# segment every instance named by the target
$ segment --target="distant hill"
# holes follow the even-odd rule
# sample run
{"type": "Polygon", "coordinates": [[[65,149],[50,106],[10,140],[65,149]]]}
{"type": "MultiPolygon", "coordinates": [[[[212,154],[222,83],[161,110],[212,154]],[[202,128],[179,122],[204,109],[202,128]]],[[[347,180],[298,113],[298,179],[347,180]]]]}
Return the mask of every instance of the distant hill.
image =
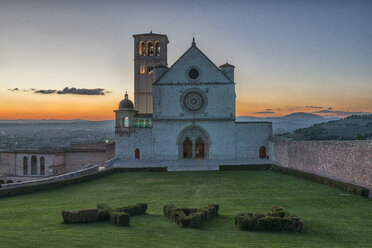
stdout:
{"type": "Polygon", "coordinates": [[[329,122],[316,124],[310,127],[297,129],[293,133],[281,135],[282,136],[294,139],[295,140],[350,140],[363,139],[363,138],[372,140],[372,115],[354,115],[346,118],[345,119],[330,121],[329,122]]]}
{"type": "Polygon", "coordinates": [[[302,128],[308,127],[318,123],[326,122],[332,120],[338,120],[338,118],[328,119],[316,114],[300,112],[296,112],[298,113],[294,113],[281,117],[261,117],[241,116],[237,117],[237,121],[268,121],[273,123],[273,133],[276,134],[290,133],[297,129],[302,128]]]}

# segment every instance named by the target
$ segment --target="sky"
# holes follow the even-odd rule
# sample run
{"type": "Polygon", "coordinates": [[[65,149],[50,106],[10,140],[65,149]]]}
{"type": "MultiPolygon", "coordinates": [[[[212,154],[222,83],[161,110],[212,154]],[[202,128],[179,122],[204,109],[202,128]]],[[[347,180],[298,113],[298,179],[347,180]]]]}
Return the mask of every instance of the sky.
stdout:
{"type": "Polygon", "coordinates": [[[133,34],[146,33],[150,31],[167,35],[169,39],[168,50],[168,66],[172,65],[191,45],[192,37],[195,37],[197,46],[218,66],[227,61],[235,66],[236,98],[236,114],[242,116],[281,116],[294,112],[316,113],[329,117],[372,112],[372,1],[233,1],[186,1],[62,0],[0,0],[0,119],[78,119],[99,120],[114,119],[114,112],[127,89],[130,98],[133,99],[134,70],[133,57],[133,34]]]}

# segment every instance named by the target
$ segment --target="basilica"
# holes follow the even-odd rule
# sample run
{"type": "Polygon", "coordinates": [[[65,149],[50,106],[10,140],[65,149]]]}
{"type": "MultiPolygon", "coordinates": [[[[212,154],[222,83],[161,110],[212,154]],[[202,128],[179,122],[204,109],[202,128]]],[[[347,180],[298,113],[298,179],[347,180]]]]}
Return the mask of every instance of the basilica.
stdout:
{"type": "Polygon", "coordinates": [[[236,103],[234,72],[235,67],[227,63],[217,66],[198,48],[194,39],[187,50],[172,66],[168,67],[167,60],[167,46],[169,42],[167,35],[151,33],[133,35],[134,41],[134,104],[128,97],[127,92],[115,113],[116,117],[115,128],[115,157],[106,162],[106,167],[165,167],[170,171],[195,170],[218,170],[221,165],[263,164],[270,163],[267,153],[269,136],[272,136],[272,122],[240,122],[236,121],[235,107],[236,103]]]}

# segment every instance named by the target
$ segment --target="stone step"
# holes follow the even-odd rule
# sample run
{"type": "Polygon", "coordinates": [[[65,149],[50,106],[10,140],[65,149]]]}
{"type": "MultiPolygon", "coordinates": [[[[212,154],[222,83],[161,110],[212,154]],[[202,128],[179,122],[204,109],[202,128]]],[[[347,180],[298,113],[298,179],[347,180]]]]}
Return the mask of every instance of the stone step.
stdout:
{"type": "Polygon", "coordinates": [[[219,166],[217,165],[207,164],[209,165],[181,165],[169,166],[167,167],[167,171],[204,171],[208,171],[215,170],[213,171],[219,170],[219,166]]]}

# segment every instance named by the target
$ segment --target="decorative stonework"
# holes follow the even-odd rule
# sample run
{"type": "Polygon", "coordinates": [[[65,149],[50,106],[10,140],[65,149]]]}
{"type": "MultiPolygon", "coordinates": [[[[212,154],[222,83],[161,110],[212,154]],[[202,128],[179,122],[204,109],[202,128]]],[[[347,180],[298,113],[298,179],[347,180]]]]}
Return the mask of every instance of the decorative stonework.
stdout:
{"type": "Polygon", "coordinates": [[[195,81],[201,78],[201,73],[202,75],[200,68],[199,68],[195,66],[192,66],[188,68],[185,73],[186,78],[190,81],[195,81]]]}
{"type": "Polygon", "coordinates": [[[182,109],[190,113],[198,113],[203,112],[207,105],[207,97],[205,93],[199,89],[194,88],[186,91],[181,95],[180,102],[182,109]]]}

